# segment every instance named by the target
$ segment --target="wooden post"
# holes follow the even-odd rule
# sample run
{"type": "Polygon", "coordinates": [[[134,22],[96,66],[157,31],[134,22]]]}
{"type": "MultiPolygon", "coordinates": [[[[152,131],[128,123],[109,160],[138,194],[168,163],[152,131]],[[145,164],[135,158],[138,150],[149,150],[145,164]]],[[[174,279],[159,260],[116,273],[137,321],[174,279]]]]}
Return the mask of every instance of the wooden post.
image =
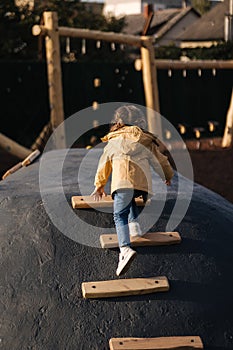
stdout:
{"type": "Polygon", "coordinates": [[[6,151],[19,158],[19,159],[23,159],[27,157],[31,152],[31,150],[24,147],[25,146],[20,145],[6,136],[0,133],[0,147],[4,149],[6,151]]]}
{"type": "Polygon", "coordinates": [[[230,105],[228,110],[226,120],[226,124],[223,138],[222,143],[222,147],[229,147],[232,145],[233,133],[233,89],[232,91],[230,105]]]}
{"type": "MultiPolygon", "coordinates": [[[[63,96],[62,89],[62,82],[61,69],[59,36],[58,27],[58,18],[56,12],[44,12],[44,25],[47,31],[47,34],[45,39],[46,53],[47,64],[48,84],[49,89],[50,111],[50,117],[52,128],[53,130],[57,128],[64,120],[63,96]]],[[[62,128],[54,141],[55,147],[58,148],[65,148],[65,135],[64,128],[62,128]]]]}
{"type": "Polygon", "coordinates": [[[157,79],[157,73],[155,63],[153,42],[151,37],[143,36],[145,37],[141,37],[142,41],[141,53],[142,63],[142,70],[144,89],[145,93],[146,105],[148,108],[147,116],[148,124],[148,130],[157,136],[162,140],[162,131],[161,122],[160,118],[156,118],[153,111],[160,112],[159,97],[157,79]]]}

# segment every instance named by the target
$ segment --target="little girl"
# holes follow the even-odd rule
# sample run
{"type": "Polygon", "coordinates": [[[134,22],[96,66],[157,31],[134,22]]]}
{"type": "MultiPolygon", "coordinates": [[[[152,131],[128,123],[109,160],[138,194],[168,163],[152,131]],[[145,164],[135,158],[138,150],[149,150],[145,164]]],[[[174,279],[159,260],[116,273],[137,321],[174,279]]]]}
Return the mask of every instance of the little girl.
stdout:
{"type": "Polygon", "coordinates": [[[173,171],[166,157],[159,152],[158,148],[158,144],[154,135],[146,131],[146,121],[142,111],[133,105],[128,105],[118,108],[115,112],[113,122],[110,132],[101,141],[108,142],[99,161],[97,172],[95,178],[95,189],[92,195],[96,201],[99,201],[105,193],[104,188],[112,172],[111,193],[114,200],[114,220],[120,249],[119,262],[116,272],[117,276],[124,274],[137,254],[130,246],[130,235],[135,237],[143,235],[138,220],[138,210],[135,202],[135,198],[141,196],[146,203],[148,195],[152,195],[152,183],[150,165],[158,173],[167,185],[170,185],[170,181],[173,175],[173,171]]]}

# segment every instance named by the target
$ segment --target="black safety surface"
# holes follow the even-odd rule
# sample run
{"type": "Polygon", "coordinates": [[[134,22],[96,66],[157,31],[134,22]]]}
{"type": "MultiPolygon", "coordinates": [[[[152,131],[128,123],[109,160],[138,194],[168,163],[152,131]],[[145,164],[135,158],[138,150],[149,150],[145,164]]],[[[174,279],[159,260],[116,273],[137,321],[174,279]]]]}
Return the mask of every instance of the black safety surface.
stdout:
{"type": "MultiPolygon", "coordinates": [[[[108,342],[111,337],[150,337],[196,335],[201,336],[206,350],[233,350],[233,205],[214,193],[200,186],[195,185],[192,200],[186,215],[177,228],[182,238],[182,244],[171,246],[137,248],[137,256],[130,269],[122,278],[161,276],[167,276],[170,283],[170,291],[165,293],[97,300],[82,299],[81,282],[114,279],[118,258],[118,250],[106,250],[81,244],[69,238],[55,226],[41,197],[39,185],[39,171],[40,161],[15,173],[0,183],[0,228],[1,250],[0,262],[1,290],[0,311],[1,327],[0,336],[2,349],[65,350],[102,350],[109,349],[108,342]]],[[[71,150],[66,158],[63,169],[63,186],[66,200],[59,202],[59,185],[53,170],[55,164],[59,164],[61,151],[51,151],[52,166],[48,165],[46,174],[42,174],[48,181],[48,186],[43,193],[58,202],[57,217],[64,222],[67,220],[65,206],[69,205],[71,196],[79,193],[77,175],[81,162],[88,151],[84,150],[71,150]]],[[[81,212],[77,210],[73,213],[95,225],[105,227],[113,225],[112,213],[97,212],[90,209],[81,212]]],[[[151,230],[164,230],[170,213],[176,199],[174,186],[169,191],[166,204],[159,220],[151,230]]],[[[92,182],[92,174],[87,172],[86,178],[92,182]]]]}

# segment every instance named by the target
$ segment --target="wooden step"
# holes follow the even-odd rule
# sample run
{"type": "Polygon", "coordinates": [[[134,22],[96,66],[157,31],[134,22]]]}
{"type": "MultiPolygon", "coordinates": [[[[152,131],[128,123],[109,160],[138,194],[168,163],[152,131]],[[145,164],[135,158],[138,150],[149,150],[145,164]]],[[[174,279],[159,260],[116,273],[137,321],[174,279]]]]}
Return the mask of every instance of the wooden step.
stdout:
{"type": "Polygon", "coordinates": [[[38,149],[34,151],[27,156],[22,162],[22,166],[26,166],[25,167],[29,165],[35,161],[33,160],[36,160],[40,155],[41,154],[39,150],[38,149]]]}
{"type": "Polygon", "coordinates": [[[88,282],[82,282],[82,292],[84,298],[100,298],[117,297],[133,295],[149,294],[150,293],[168,291],[169,289],[169,284],[167,279],[164,275],[159,277],[145,278],[122,279],[102,281],[88,282]]]}
{"type": "MultiPolygon", "coordinates": [[[[135,237],[130,237],[130,239],[132,246],[151,246],[168,245],[177,244],[181,242],[181,238],[178,232],[149,232],[144,235],[145,236],[133,238],[135,237]]],[[[105,234],[100,236],[100,241],[102,249],[103,248],[114,248],[118,247],[118,241],[117,234],[105,234]]]]}
{"type": "Polygon", "coordinates": [[[170,350],[199,349],[203,349],[203,344],[201,338],[198,336],[178,336],[174,337],[170,337],[148,338],[114,338],[110,339],[109,343],[110,347],[110,350],[170,350]]]}
{"type": "MultiPolygon", "coordinates": [[[[75,209],[81,209],[92,208],[96,208],[113,207],[113,200],[111,196],[112,195],[106,195],[108,196],[104,197],[99,201],[95,201],[93,197],[91,196],[72,196],[71,200],[72,206],[75,209]]],[[[145,206],[145,203],[144,203],[142,198],[140,197],[139,197],[135,199],[137,205],[140,206],[145,206]]],[[[146,203],[147,206],[150,202],[150,200],[149,199],[146,203]]]]}

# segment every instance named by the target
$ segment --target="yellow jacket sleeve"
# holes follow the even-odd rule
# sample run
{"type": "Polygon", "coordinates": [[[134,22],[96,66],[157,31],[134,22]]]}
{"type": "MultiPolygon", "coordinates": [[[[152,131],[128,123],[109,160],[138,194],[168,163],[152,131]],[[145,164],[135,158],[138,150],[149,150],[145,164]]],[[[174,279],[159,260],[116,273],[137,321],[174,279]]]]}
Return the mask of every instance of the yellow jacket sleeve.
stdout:
{"type": "Polygon", "coordinates": [[[158,173],[163,180],[171,180],[174,174],[173,170],[169,162],[167,157],[160,152],[157,146],[153,142],[152,145],[152,156],[150,160],[150,163],[156,173],[158,173]]]}
{"type": "Polygon", "coordinates": [[[108,155],[108,153],[105,149],[104,152],[100,158],[96,174],[95,179],[94,185],[98,188],[105,186],[112,171],[112,167],[111,160],[108,155]]]}

